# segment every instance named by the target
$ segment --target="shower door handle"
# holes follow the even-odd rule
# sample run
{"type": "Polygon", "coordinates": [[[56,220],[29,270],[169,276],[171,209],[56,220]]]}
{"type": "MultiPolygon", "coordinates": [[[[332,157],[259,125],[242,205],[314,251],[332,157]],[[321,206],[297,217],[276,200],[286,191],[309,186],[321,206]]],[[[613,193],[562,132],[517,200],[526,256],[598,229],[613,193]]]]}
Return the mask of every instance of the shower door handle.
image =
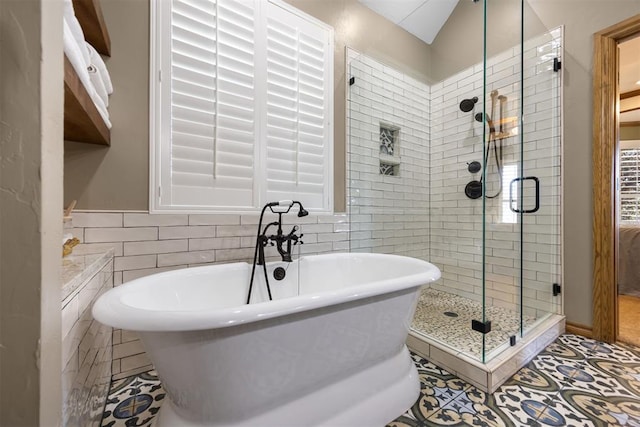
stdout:
{"type": "Polygon", "coordinates": [[[528,177],[519,177],[514,179],[510,182],[509,191],[509,206],[511,211],[515,213],[534,213],[538,211],[540,206],[540,183],[538,178],[534,176],[528,177]],[[533,180],[535,184],[535,205],[533,209],[520,209],[516,206],[514,209],[514,202],[518,202],[513,197],[513,185],[516,183],[521,181],[523,182],[526,180],[533,180]]]}

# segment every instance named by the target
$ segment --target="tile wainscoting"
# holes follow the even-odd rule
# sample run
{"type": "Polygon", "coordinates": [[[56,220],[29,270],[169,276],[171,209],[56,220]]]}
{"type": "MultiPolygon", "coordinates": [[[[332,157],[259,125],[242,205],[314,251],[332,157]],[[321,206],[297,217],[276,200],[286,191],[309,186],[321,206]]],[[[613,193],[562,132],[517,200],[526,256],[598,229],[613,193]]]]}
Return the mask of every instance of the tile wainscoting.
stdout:
{"type": "Polygon", "coordinates": [[[92,305],[101,294],[113,287],[113,251],[109,250],[93,255],[83,255],[75,253],[63,259],[62,278],[62,348],[63,426],[99,426],[111,378],[112,335],[109,327],[102,325],[93,319],[91,312],[92,305]]]}
{"type": "MultiPolygon", "coordinates": [[[[256,231],[259,217],[255,214],[238,215],[226,214],[213,215],[205,214],[152,214],[136,212],[84,212],[78,211],[73,213],[73,227],[70,232],[82,242],[73,250],[76,255],[99,253],[108,250],[114,250],[114,285],[116,286],[134,279],[165,271],[211,264],[243,261],[252,262],[254,253],[256,231]]],[[[300,254],[314,254],[349,251],[349,223],[347,214],[319,215],[311,214],[300,219],[294,215],[283,216],[285,232],[294,224],[299,226],[305,243],[297,247],[300,254]]],[[[112,374],[114,379],[124,378],[153,368],[136,334],[130,331],[115,329],[113,333],[113,351],[112,374]]],[[[279,259],[274,248],[268,247],[267,259],[279,259]]],[[[276,219],[275,215],[266,214],[264,224],[276,219]]]]}

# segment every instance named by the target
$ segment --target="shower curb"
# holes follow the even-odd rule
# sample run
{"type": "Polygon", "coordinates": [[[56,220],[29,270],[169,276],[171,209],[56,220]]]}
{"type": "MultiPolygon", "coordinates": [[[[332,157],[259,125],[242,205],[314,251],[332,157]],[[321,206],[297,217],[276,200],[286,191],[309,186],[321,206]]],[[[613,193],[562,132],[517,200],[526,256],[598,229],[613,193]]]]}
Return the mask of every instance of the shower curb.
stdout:
{"type": "Polygon", "coordinates": [[[492,393],[509,378],[524,366],[558,337],[565,332],[565,316],[553,314],[543,319],[523,338],[518,340],[514,346],[508,346],[508,343],[495,351],[503,351],[486,363],[482,363],[466,354],[431,339],[411,329],[406,341],[407,345],[411,350],[444,369],[488,393],[492,393]]]}

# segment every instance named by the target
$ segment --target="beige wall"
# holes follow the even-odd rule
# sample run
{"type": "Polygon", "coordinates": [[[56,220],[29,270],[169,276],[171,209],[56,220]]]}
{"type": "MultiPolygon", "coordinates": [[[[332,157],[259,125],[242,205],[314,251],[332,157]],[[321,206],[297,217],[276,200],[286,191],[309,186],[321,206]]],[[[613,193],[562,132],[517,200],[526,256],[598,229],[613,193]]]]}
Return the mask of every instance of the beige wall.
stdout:
{"type": "Polygon", "coordinates": [[[110,98],[109,112],[113,127],[111,131],[111,148],[82,143],[65,142],[65,166],[64,193],[65,207],[72,200],[78,200],[77,208],[99,210],[148,210],[149,152],[148,148],[149,110],[149,2],[145,0],[110,0],[101,2],[104,17],[109,31],[112,44],[112,56],[105,61],[111,75],[114,91],[110,98]]]}
{"type": "Polygon", "coordinates": [[[61,2],[42,1],[0,0],[0,207],[0,358],[0,426],[60,425],[61,421],[61,398],[60,281],[62,225],[62,106],[63,99],[62,12],[61,2]]]}
{"type": "Polygon", "coordinates": [[[640,126],[622,126],[620,129],[620,139],[623,140],[640,140],[640,126]]]}
{"type": "MultiPolygon", "coordinates": [[[[441,81],[473,65],[483,63],[483,48],[484,10],[482,2],[460,1],[443,27],[438,34],[431,46],[432,63],[431,70],[431,76],[434,81],[441,81]]],[[[492,0],[487,3],[486,13],[487,17],[486,36],[487,58],[499,54],[516,45],[520,39],[521,27],[520,23],[521,11],[520,2],[509,0],[492,0]]],[[[529,39],[546,32],[548,28],[543,25],[527,2],[524,12],[525,17],[524,34],[525,39],[529,39]]]]}
{"type": "MultiPolygon", "coordinates": [[[[65,206],[73,199],[78,200],[77,209],[106,210],[148,210],[148,137],[149,115],[148,103],[149,43],[149,2],[141,0],[110,0],[101,3],[112,42],[112,56],[106,60],[113,81],[114,89],[109,108],[112,122],[112,142],[109,148],[69,142],[65,142],[65,206]]],[[[427,79],[430,61],[428,45],[363,6],[355,0],[286,0],[293,5],[327,23],[335,28],[335,125],[335,211],[345,211],[345,47],[349,46],[394,66],[404,72],[423,81],[427,79]]]]}

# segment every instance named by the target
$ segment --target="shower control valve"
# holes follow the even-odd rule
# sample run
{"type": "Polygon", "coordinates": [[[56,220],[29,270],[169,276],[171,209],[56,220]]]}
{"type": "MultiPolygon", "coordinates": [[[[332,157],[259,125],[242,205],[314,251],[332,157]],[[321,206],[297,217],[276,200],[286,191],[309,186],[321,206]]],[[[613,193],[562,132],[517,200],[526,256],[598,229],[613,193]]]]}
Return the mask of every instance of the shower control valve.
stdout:
{"type": "Polygon", "coordinates": [[[476,173],[480,171],[482,166],[481,165],[478,161],[467,162],[468,167],[468,171],[471,173],[476,173]]]}

